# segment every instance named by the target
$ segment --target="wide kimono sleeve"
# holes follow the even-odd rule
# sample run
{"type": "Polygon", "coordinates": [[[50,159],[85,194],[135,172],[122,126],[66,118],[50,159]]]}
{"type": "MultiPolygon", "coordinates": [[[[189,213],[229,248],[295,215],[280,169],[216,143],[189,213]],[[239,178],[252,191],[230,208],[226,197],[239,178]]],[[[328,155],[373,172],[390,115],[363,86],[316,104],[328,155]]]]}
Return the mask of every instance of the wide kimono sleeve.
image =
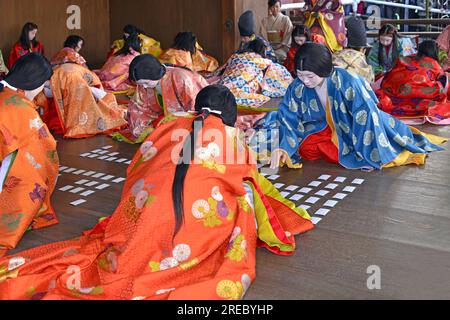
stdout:
{"type": "Polygon", "coordinates": [[[297,79],[289,87],[281,103],[277,112],[270,113],[256,125],[260,127],[251,142],[253,150],[258,150],[262,158],[268,157],[270,153],[280,149],[284,151],[288,154],[289,158],[286,164],[292,168],[301,168],[301,159],[298,150],[305,137],[305,132],[302,121],[302,113],[300,112],[301,104],[300,100],[296,95],[302,96],[303,84],[297,79]]]}
{"type": "Polygon", "coordinates": [[[385,71],[383,67],[379,64],[379,56],[378,58],[379,52],[379,45],[381,45],[377,42],[372,48],[368,57],[368,62],[369,64],[372,68],[375,74],[376,75],[385,71]]]}
{"type": "Polygon", "coordinates": [[[278,98],[283,97],[286,93],[286,91],[293,80],[292,76],[287,69],[283,66],[279,64],[272,62],[266,70],[263,82],[261,86],[263,95],[272,98],[278,98]]]}

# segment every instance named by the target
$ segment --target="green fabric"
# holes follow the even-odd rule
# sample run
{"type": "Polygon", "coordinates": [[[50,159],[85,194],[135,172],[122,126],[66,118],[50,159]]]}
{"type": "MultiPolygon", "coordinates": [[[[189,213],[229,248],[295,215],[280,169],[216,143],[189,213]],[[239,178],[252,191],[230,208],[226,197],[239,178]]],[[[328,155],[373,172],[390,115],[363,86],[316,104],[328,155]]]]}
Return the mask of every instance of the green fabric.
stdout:
{"type": "MultiPolygon", "coordinates": [[[[378,57],[380,48],[380,44],[378,40],[373,46],[368,57],[368,62],[374,71],[375,75],[382,73],[387,71],[385,67],[380,65],[379,62],[378,57]]],[[[399,58],[403,56],[403,52],[402,47],[400,42],[398,40],[397,45],[398,50],[399,54],[399,58]]],[[[392,60],[393,60],[393,58],[392,53],[393,55],[392,49],[388,56],[387,63],[390,64],[394,64],[392,60]]]]}

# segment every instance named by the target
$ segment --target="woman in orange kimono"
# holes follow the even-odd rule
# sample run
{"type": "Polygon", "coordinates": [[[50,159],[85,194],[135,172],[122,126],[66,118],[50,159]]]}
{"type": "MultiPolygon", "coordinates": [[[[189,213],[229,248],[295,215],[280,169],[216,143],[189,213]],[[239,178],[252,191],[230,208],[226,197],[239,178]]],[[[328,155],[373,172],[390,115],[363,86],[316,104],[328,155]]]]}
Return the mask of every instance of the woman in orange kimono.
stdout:
{"type": "Polygon", "coordinates": [[[165,51],[159,58],[160,61],[165,64],[170,64],[176,66],[184,67],[200,73],[211,73],[217,70],[219,66],[217,60],[202,52],[203,50],[198,43],[195,35],[191,32],[182,32],[178,33],[171,48],[165,51]]]}
{"type": "MultiPolygon", "coordinates": [[[[52,75],[52,70],[48,61],[40,55],[34,53],[19,58],[4,81],[0,81],[0,257],[6,254],[7,250],[15,248],[26,231],[30,229],[34,230],[50,226],[58,223],[55,213],[51,205],[50,198],[56,184],[59,164],[56,148],[56,142],[39,116],[32,101],[37,94],[43,90],[44,84],[52,75]]],[[[3,275],[3,270],[0,266],[0,280],[3,275]]]]}
{"type": "Polygon", "coordinates": [[[403,57],[399,59],[393,70],[388,73],[382,82],[381,89],[376,92],[380,100],[379,105],[380,109],[401,119],[410,124],[423,124],[427,122],[439,125],[450,125],[450,102],[447,97],[448,85],[447,76],[438,62],[438,49],[435,40],[424,40],[419,47],[419,55],[410,57],[403,57]]]}
{"type": "Polygon", "coordinates": [[[238,131],[233,127],[237,116],[236,102],[230,91],[222,86],[210,86],[198,94],[196,105],[197,116],[179,119],[166,123],[152,133],[138,151],[129,168],[121,202],[113,215],[79,238],[74,240],[40,247],[0,260],[0,299],[89,300],[241,300],[255,278],[256,246],[264,247],[277,254],[290,256],[295,250],[295,235],[314,229],[311,220],[304,209],[296,209],[294,204],[282,198],[270,182],[259,176],[256,165],[248,149],[238,138],[238,131]],[[178,133],[177,139],[173,139],[173,133],[178,133]]]}
{"type": "Polygon", "coordinates": [[[102,68],[103,69],[95,71],[95,72],[99,77],[103,85],[106,90],[117,94],[122,93],[127,93],[130,89],[134,89],[134,86],[128,81],[129,75],[128,76],[129,67],[134,58],[141,54],[141,44],[139,38],[135,35],[131,35],[127,39],[123,48],[112,56],[108,60],[102,68]]]}
{"type": "Polygon", "coordinates": [[[79,53],[82,49],[84,45],[84,40],[82,37],[75,35],[70,35],[66,40],[64,44],[64,48],[60,51],[52,58],[51,63],[54,66],[66,63],[75,63],[80,65],[86,68],[88,68],[86,60],[79,53]]]}
{"type": "Polygon", "coordinates": [[[29,22],[24,25],[19,41],[15,44],[10,53],[8,61],[8,68],[11,69],[14,64],[21,56],[34,52],[39,54],[44,55],[44,48],[42,44],[37,40],[36,36],[38,31],[38,27],[35,23],[29,22]]]}
{"type": "Polygon", "coordinates": [[[126,126],[125,111],[118,106],[116,98],[112,93],[108,93],[104,91],[101,81],[95,73],[84,67],[75,63],[68,62],[57,66],[54,70],[54,74],[51,79],[49,87],[44,88],[47,99],[39,99],[36,103],[44,109],[42,117],[44,121],[54,133],[61,134],[66,138],[84,138],[101,134],[109,134],[119,130],[126,126]]]}
{"type": "Polygon", "coordinates": [[[130,80],[137,84],[137,89],[128,106],[128,122],[129,128],[119,133],[112,135],[117,139],[133,144],[138,143],[142,143],[148,135],[158,124],[161,119],[167,116],[182,112],[186,112],[194,110],[195,98],[199,91],[208,85],[207,81],[199,74],[193,71],[179,67],[164,67],[157,59],[150,55],[142,55],[134,59],[130,66],[130,80]]]}

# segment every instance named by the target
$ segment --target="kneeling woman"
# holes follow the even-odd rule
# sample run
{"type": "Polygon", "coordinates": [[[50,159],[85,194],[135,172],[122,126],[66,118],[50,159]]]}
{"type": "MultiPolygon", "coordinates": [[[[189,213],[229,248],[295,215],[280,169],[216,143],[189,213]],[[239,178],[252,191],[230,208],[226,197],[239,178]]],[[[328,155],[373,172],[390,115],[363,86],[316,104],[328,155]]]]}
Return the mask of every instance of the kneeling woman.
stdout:
{"type": "Polygon", "coordinates": [[[247,147],[240,142],[237,131],[234,127],[237,115],[236,102],[231,92],[223,86],[210,86],[199,92],[195,105],[196,117],[178,119],[165,124],[153,132],[141,147],[130,166],[121,202],[114,214],[78,239],[37,248],[0,261],[0,266],[5,266],[5,273],[0,281],[0,299],[74,299],[99,300],[124,299],[129,300],[172,299],[235,300],[243,298],[255,277],[256,247],[261,245],[276,254],[289,255],[295,252],[294,235],[313,229],[310,217],[303,209],[295,209],[295,205],[283,199],[273,186],[258,174],[256,165],[247,147]],[[72,281],[74,266],[79,274],[79,281],[72,281]]]}
{"type": "MultiPolygon", "coordinates": [[[[0,81],[0,256],[4,255],[8,249],[14,249],[28,229],[38,229],[56,224],[57,220],[50,202],[50,198],[55,187],[58,174],[58,167],[59,163],[56,148],[56,142],[35,110],[36,106],[32,102],[36,95],[44,89],[44,83],[52,76],[52,69],[48,61],[39,54],[32,53],[19,58],[4,81],[0,81]]],[[[3,277],[5,270],[0,263],[0,282],[3,277]]]]}
{"type": "Polygon", "coordinates": [[[438,59],[438,48],[435,40],[426,40],[419,45],[419,52],[417,56],[405,57],[399,59],[392,71],[387,74],[382,83],[381,89],[376,92],[380,100],[379,106],[382,110],[395,116],[410,124],[423,124],[427,122],[439,125],[450,125],[450,102],[447,96],[448,86],[446,74],[439,64],[438,59]]]}
{"type": "Polygon", "coordinates": [[[325,46],[308,42],[301,47],[296,57],[296,67],[298,71],[298,77],[289,88],[277,112],[271,113],[259,123],[260,130],[253,138],[252,144],[266,157],[271,153],[272,166],[277,168],[280,162],[294,168],[301,168],[301,158],[308,160],[317,160],[321,158],[340,164],[346,168],[371,170],[410,164],[424,164],[427,154],[433,151],[443,150],[439,145],[446,141],[446,139],[424,134],[414,128],[410,128],[390,115],[379,110],[377,106],[378,100],[368,84],[359,77],[339,68],[333,69],[331,53],[325,46]],[[257,148],[256,141],[262,144],[257,148]]]}
{"type": "Polygon", "coordinates": [[[101,81],[95,73],[79,64],[68,61],[69,62],[55,66],[53,75],[50,82],[50,86],[45,89],[46,99],[42,99],[42,94],[37,102],[44,110],[42,117],[54,134],[61,134],[66,138],[84,138],[100,134],[109,134],[119,130],[126,126],[125,111],[118,106],[115,96],[111,93],[104,91],[101,81]]]}
{"type": "Polygon", "coordinates": [[[137,85],[136,91],[128,106],[128,122],[129,128],[126,130],[114,135],[116,139],[123,140],[128,143],[142,143],[148,135],[159,123],[165,117],[180,112],[187,112],[194,109],[195,102],[195,98],[199,91],[208,85],[207,81],[198,73],[179,67],[171,67],[162,65],[156,58],[150,55],[141,55],[133,60],[130,66],[129,76],[131,81],[137,85]]]}
{"type": "Polygon", "coordinates": [[[128,76],[129,67],[134,58],[141,54],[141,45],[140,40],[137,35],[130,35],[125,42],[124,47],[108,59],[104,66],[100,70],[94,71],[99,77],[102,82],[103,86],[106,90],[117,94],[121,93],[124,94],[135,87],[128,81],[129,75],[128,76]]]}

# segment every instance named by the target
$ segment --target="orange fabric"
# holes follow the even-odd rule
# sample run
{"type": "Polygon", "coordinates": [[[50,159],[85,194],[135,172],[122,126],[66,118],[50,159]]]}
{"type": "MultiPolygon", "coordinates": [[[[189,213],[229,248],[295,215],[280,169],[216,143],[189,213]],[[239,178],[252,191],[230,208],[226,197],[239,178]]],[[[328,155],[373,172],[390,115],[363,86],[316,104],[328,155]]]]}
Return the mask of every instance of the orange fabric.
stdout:
{"type": "Polygon", "coordinates": [[[36,46],[31,49],[24,49],[20,43],[16,43],[14,47],[11,50],[8,61],[8,69],[10,69],[11,70],[15,62],[21,57],[27,54],[32,52],[37,53],[44,55],[44,48],[43,46],[39,41],[36,46]]]}
{"type": "Polygon", "coordinates": [[[99,78],[91,71],[77,64],[64,64],[54,69],[54,74],[51,79],[51,84],[54,97],[54,103],[65,138],[82,138],[92,136],[99,134],[108,134],[119,130],[127,124],[124,118],[124,110],[118,106],[115,96],[109,93],[100,101],[96,100],[91,91],[90,87],[103,88],[99,78]]]}
{"type": "Polygon", "coordinates": [[[338,150],[336,146],[332,140],[332,130],[328,125],[325,130],[310,136],[304,141],[299,150],[301,157],[306,160],[313,161],[324,159],[329,162],[334,163],[339,163],[339,159],[338,150]]]}
{"type": "Polygon", "coordinates": [[[52,58],[51,63],[53,65],[57,65],[65,63],[75,63],[87,68],[87,63],[85,59],[77,52],[74,49],[70,48],[64,48],[61,50],[52,58]]]}
{"type": "MultiPolygon", "coordinates": [[[[189,133],[194,119],[180,119],[164,124],[153,132],[139,150],[127,171],[127,179],[120,204],[111,218],[102,222],[92,231],[75,240],[53,244],[27,251],[0,261],[0,299],[84,299],[88,300],[117,299],[172,299],[176,300],[197,299],[241,299],[255,278],[256,252],[258,237],[253,209],[247,199],[243,181],[255,181],[257,169],[247,148],[237,140],[237,129],[225,127],[219,118],[210,115],[200,136],[196,157],[187,174],[183,200],[184,210],[184,221],[178,234],[174,237],[175,220],[172,199],[172,185],[176,168],[172,156],[179,153],[180,141],[172,137],[173,132],[189,133]],[[228,157],[227,150],[237,150],[239,157],[228,157]],[[223,161],[226,153],[228,162],[223,161]]],[[[274,208],[266,207],[270,213],[268,219],[281,242],[294,247],[293,229],[282,227],[281,221],[276,216],[279,210],[286,211],[285,204],[278,202],[274,208]]],[[[290,210],[297,230],[309,230],[313,228],[312,222],[290,210]]]]}
{"type": "Polygon", "coordinates": [[[171,64],[175,66],[188,68],[188,69],[192,70],[194,69],[192,57],[190,52],[182,50],[173,49],[169,49],[165,51],[164,51],[159,58],[160,62],[166,64],[171,64]]]}
{"type": "MultiPolygon", "coordinates": [[[[59,164],[56,148],[56,142],[35,110],[35,105],[19,92],[5,88],[0,94],[0,163],[9,155],[17,151],[17,155],[13,161],[0,196],[0,256],[5,253],[4,249],[14,249],[26,231],[30,228],[34,230],[53,225],[58,223],[55,213],[51,205],[50,199],[56,183],[59,164]]],[[[0,266],[0,280],[2,270],[0,266]]]]}

